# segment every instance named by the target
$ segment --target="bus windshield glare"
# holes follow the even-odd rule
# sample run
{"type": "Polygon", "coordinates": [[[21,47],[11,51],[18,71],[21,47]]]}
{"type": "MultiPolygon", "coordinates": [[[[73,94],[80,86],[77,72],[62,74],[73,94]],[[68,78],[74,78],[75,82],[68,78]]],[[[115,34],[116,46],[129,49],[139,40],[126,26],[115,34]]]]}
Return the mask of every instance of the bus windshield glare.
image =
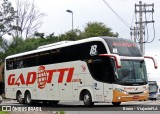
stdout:
{"type": "Polygon", "coordinates": [[[145,63],[144,61],[132,60],[122,60],[121,63],[121,68],[118,68],[116,71],[116,75],[118,82],[120,82],[122,84],[128,84],[126,85],[132,84],[130,85],[137,84],[142,84],[147,83],[147,79],[146,68],[145,63]]]}

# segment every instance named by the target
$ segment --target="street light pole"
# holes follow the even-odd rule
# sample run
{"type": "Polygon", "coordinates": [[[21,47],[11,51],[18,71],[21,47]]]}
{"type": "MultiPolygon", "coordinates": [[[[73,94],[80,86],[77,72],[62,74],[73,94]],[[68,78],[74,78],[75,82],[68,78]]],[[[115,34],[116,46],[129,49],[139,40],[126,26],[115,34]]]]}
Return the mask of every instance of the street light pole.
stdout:
{"type": "Polygon", "coordinates": [[[72,14],[72,32],[73,30],[73,11],[69,10],[67,10],[65,11],[72,14]]]}

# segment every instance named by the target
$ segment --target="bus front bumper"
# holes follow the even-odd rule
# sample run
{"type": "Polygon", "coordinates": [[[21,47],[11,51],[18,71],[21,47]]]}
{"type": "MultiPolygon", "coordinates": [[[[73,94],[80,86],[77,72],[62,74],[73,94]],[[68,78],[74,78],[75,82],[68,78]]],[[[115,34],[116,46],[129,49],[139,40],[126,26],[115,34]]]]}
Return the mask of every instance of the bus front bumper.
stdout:
{"type": "Polygon", "coordinates": [[[148,100],[149,93],[148,92],[144,92],[140,94],[129,94],[117,91],[118,90],[113,90],[113,98],[112,102],[122,102],[133,101],[137,101],[148,100]]]}

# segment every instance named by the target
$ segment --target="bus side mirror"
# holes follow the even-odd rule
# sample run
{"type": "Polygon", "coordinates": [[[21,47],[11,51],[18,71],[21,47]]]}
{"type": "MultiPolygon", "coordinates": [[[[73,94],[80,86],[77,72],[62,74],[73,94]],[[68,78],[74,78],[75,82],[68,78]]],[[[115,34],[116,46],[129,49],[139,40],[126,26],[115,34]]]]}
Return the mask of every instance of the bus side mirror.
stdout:
{"type": "Polygon", "coordinates": [[[150,56],[144,56],[144,58],[148,58],[153,60],[155,69],[159,68],[158,67],[158,64],[155,58],[150,56]]]}
{"type": "Polygon", "coordinates": [[[121,68],[121,63],[120,56],[115,54],[99,54],[99,56],[104,56],[112,58],[114,58],[115,62],[116,62],[116,66],[117,68],[121,68]]]}

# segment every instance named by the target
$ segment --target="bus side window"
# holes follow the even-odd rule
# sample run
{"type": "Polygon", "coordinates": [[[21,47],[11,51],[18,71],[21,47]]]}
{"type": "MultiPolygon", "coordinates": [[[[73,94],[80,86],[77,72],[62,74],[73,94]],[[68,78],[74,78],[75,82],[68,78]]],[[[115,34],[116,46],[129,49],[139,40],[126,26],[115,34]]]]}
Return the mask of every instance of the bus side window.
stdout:
{"type": "Polygon", "coordinates": [[[70,46],[68,48],[68,61],[71,61],[82,60],[86,59],[86,44],[84,43],[82,44],[81,44],[70,46]]]}
{"type": "Polygon", "coordinates": [[[29,67],[37,66],[37,54],[33,54],[25,56],[23,58],[23,66],[24,68],[29,67]]]}
{"type": "Polygon", "coordinates": [[[15,58],[14,61],[14,69],[24,68],[23,67],[23,62],[22,57],[18,57],[20,58],[15,58]]]}
{"type": "Polygon", "coordinates": [[[39,55],[38,58],[38,62],[39,64],[37,65],[42,65],[51,64],[51,51],[44,51],[46,52],[42,52],[37,55],[39,55]]]}
{"type": "Polygon", "coordinates": [[[65,48],[62,48],[51,50],[51,63],[58,63],[67,62],[67,47],[63,47],[65,48]]]}
{"type": "Polygon", "coordinates": [[[13,68],[13,60],[6,60],[6,69],[8,70],[12,70],[13,68]]]}

